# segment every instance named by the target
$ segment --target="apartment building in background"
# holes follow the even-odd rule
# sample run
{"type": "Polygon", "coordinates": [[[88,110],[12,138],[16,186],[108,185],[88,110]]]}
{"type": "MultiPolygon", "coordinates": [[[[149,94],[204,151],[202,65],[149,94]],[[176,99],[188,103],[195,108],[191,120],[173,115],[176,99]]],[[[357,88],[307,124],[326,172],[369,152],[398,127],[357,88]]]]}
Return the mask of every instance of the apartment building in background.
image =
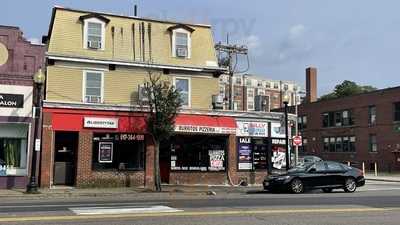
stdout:
{"type": "MultiPolygon", "coordinates": [[[[301,86],[292,81],[273,80],[250,74],[235,74],[233,77],[233,88],[234,110],[243,111],[269,111],[273,109],[281,108],[283,105],[284,97],[285,93],[288,97],[289,106],[301,103],[301,86]]],[[[220,77],[219,84],[220,95],[224,101],[224,108],[229,109],[229,98],[230,80],[229,75],[224,74],[220,77]]]]}
{"type": "Polygon", "coordinates": [[[376,162],[379,171],[386,172],[400,171],[400,87],[387,88],[374,91],[367,93],[327,100],[317,100],[317,68],[306,68],[306,74],[307,93],[304,103],[298,106],[299,114],[298,119],[300,132],[303,138],[302,154],[317,155],[326,160],[333,160],[351,164],[360,168],[364,162],[366,170],[374,170],[376,162]]]}
{"type": "Polygon", "coordinates": [[[44,67],[44,57],[45,49],[43,45],[33,44],[26,40],[21,30],[17,27],[0,25],[0,188],[25,188],[30,172],[30,159],[32,155],[33,132],[34,128],[33,117],[33,107],[36,94],[33,82],[33,76],[40,68],[44,67]]]}

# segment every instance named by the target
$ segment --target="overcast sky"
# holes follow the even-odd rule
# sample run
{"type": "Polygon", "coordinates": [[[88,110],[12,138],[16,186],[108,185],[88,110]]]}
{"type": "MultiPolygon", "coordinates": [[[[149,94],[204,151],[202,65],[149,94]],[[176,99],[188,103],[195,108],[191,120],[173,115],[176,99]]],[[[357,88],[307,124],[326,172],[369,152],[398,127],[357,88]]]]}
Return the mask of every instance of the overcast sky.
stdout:
{"type": "Polygon", "coordinates": [[[396,0],[379,1],[375,0],[337,0],[333,1],[317,0],[254,0],[250,1],[204,0],[98,0],[1,0],[0,17],[0,24],[18,26],[23,30],[27,38],[39,40],[43,34],[47,33],[52,6],[57,5],[74,8],[109,12],[127,15],[133,15],[133,3],[139,4],[139,16],[177,20],[185,22],[205,23],[213,25],[214,37],[216,42],[225,40],[226,34],[230,34],[231,43],[245,44],[249,46],[250,60],[250,72],[273,79],[293,80],[304,86],[304,72],[306,67],[311,65],[318,68],[318,84],[319,94],[325,93],[333,89],[336,84],[346,79],[365,85],[372,85],[380,88],[396,86],[400,85],[399,63],[400,57],[400,1],[396,0]]]}

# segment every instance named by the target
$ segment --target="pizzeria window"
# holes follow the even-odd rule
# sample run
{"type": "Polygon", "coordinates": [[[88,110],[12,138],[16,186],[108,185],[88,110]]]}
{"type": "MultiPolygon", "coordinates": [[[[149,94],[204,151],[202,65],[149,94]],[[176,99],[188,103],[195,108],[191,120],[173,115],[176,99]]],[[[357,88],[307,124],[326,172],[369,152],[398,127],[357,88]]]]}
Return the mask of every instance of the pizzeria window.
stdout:
{"type": "Polygon", "coordinates": [[[225,171],[226,165],[226,154],[227,138],[223,136],[197,135],[177,135],[171,139],[171,171],[225,171]]]}
{"type": "Polygon", "coordinates": [[[93,143],[92,166],[93,170],[143,170],[144,168],[145,149],[144,136],[143,134],[124,133],[95,133],[93,139],[93,143]]]}

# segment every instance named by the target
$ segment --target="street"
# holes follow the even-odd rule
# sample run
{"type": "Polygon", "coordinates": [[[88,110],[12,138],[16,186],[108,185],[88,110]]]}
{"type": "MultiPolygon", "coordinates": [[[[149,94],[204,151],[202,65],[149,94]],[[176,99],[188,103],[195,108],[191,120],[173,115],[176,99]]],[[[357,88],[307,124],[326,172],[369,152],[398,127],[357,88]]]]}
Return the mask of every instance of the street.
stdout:
{"type": "Polygon", "coordinates": [[[277,194],[258,191],[254,189],[245,194],[233,194],[219,193],[215,196],[204,196],[185,198],[172,198],[167,196],[163,199],[140,199],[114,196],[110,197],[58,199],[59,198],[29,200],[19,199],[4,199],[0,207],[0,224],[141,224],[268,224],[394,224],[398,225],[400,206],[400,183],[369,181],[365,187],[360,188],[354,193],[345,193],[339,190],[333,193],[327,194],[316,191],[297,195],[284,193],[277,194]]]}

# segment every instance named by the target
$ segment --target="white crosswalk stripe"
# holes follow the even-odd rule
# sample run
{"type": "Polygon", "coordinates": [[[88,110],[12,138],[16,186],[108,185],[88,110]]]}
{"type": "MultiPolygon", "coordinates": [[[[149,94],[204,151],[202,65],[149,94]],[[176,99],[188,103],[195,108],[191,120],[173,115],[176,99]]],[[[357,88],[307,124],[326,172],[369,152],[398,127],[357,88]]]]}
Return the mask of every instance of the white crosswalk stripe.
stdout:
{"type": "Polygon", "coordinates": [[[129,214],[150,213],[161,213],[176,212],[180,212],[184,210],[181,210],[177,209],[166,206],[156,206],[142,207],[122,206],[119,206],[115,207],[88,207],[70,208],[68,209],[77,215],[85,215],[118,214],[129,214]]]}

